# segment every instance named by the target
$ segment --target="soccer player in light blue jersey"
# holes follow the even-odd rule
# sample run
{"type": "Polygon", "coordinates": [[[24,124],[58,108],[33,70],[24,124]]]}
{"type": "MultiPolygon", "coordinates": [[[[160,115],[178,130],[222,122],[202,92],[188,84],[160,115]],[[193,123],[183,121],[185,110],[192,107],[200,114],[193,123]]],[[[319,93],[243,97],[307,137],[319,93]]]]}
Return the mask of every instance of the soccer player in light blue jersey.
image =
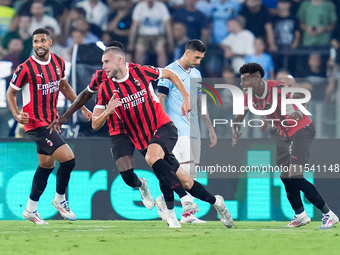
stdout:
{"type": "MultiPolygon", "coordinates": [[[[202,41],[195,39],[189,41],[185,48],[185,52],[180,59],[166,66],[166,68],[176,72],[182,81],[187,91],[189,92],[193,108],[190,113],[190,118],[189,122],[185,116],[181,116],[180,111],[182,103],[182,97],[179,90],[167,79],[161,79],[158,83],[158,96],[161,104],[164,110],[169,116],[174,123],[178,130],[178,140],[173,152],[184,170],[192,177],[196,178],[195,168],[195,164],[198,164],[200,160],[200,153],[201,145],[199,125],[199,110],[201,101],[202,91],[200,90],[202,77],[200,71],[195,67],[199,65],[205,54],[206,48],[202,41]]],[[[216,146],[217,138],[208,114],[200,116],[209,131],[210,147],[216,146]]],[[[182,217],[181,223],[205,223],[205,221],[199,219],[193,214],[187,217],[182,217]]],[[[156,198],[156,205],[161,203],[162,197],[156,198]]]]}

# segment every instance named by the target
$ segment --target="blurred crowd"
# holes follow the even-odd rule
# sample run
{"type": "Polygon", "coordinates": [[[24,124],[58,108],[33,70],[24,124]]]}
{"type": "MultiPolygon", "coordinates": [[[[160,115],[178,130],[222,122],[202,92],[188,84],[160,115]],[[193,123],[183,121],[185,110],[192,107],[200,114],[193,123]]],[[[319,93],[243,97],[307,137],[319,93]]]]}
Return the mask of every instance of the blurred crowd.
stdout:
{"type": "Polygon", "coordinates": [[[182,56],[187,41],[191,39],[201,39],[208,47],[201,69],[203,77],[238,77],[238,68],[246,62],[257,62],[264,67],[267,79],[274,79],[278,73],[283,72],[305,80],[298,84],[311,90],[313,99],[321,104],[331,102],[334,95],[340,55],[339,49],[340,31],[340,0],[334,0],[132,0],[0,0],[0,60],[12,61],[13,69],[32,54],[32,33],[36,28],[43,27],[49,29],[53,40],[51,51],[63,57],[66,61],[70,61],[74,45],[95,43],[101,40],[105,45],[112,40],[118,40],[125,45],[128,60],[141,64],[149,64],[163,67],[182,56]]]}

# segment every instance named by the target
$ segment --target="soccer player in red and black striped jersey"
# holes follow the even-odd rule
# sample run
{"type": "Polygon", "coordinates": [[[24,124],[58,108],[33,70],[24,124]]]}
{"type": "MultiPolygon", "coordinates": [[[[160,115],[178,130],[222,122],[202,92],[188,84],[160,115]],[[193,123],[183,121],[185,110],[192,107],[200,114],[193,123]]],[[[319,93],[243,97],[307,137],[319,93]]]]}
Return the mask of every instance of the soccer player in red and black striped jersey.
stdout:
{"type": "MultiPolygon", "coordinates": [[[[154,208],[154,202],[145,179],[143,178],[138,178],[134,171],[133,155],[135,148],[129,137],[125,131],[123,124],[116,115],[111,115],[112,124],[110,128],[111,153],[116,162],[117,167],[125,183],[129,186],[140,190],[143,204],[149,209],[154,208]]],[[[59,118],[54,120],[49,126],[51,133],[53,129],[59,133],[61,132],[61,127],[73,113],[79,109],[89,101],[98,90],[101,83],[107,80],[107,76],[105,71],[103,69],[95,71],[93,76],[89,85],[78,95],[76,99],[64,114],[59,118]]],[[[114,46],[119,48],[124,52],[124,45],[117,41],[112,41],[106,47],[110,47],[114,46]]],[[[137,66],[139,64],[128,63],[129,67],[137,66]]]]}
{"type": "MultiPolygon", "coordinates": [[[[281,104],[278,103],[274,112],[267,116],[276,126],[278,131],[276,141],[277,154],[276,159],[278,166],[286,167],[290,171],[281,171],[281,179],[285,187],[288,199],[295,213],[295,215],[287,227],[299,227],[307,224],[311,221],[304,209],[300,194],[300,190],[304,193],[306,198],[323,213],[322,225],[321,228],[331,228],[337,223],[339,219],[329,208],[313,184],[308,181],[303,177],[304,167],[308,162],[310,153],[311,146],[315,136],[315,129],[310,117],[304,114],[294,105],[287,106],[287,114],[283,115],[281,109],[281,104]]],[[[257,110],[267,110],[271,108],[273,104],[273,88],[277,88],[277,100],[281,103],[282,89],[286,86],[283,82],[275,81],[263,80],[264,72],[262,66],[256,63],[247,63],[242,66],[239,71],[241,75],[241,86],[246,90],[245,95],[245,101],[246,111],[244,115],[238,115],[234,118],[232,145],[236,145],[237,139],[241,136],[240,129],[240,124],[243,120],[248,111],[247,109],[248,105],[247,101],[248,93],[248,88],[252,88],[252,101],[253,107],[257,110]]],[[[290,97],[297,98],[301,98],[305,95],[295,93],[290,97]]]]}
{"type": "MultiPolygon", "coordinates": [[[[10,109],[14,117],[19,123],[24,124],[25,131],[32,140],[36,143],[38,156],[39,164],[34,176],[31,192],[23,217],[37,224],[47,224],[40,216],[37,210],[37,204],[47,184],[48,177],[53,170],[55,165],[55,159],[59,162],[60,166],[57,172],[57,186],[55,198],[53,200],[53,205],[65,219],[75,220],[76,217],[69,207],[65,197],[65,193],[69,182],[71,172],[75,165],[75,160],[73,152],[60,135],[54,131],[50,133],[47,127],[52,121],[58,117],[57,103],[60,90],[64,94],[66,98],[73,102],[76,97],[76,95],[67,81],[65,75],[65,61],[60,57],[50,52],[50,48],[52,44],[49,32],[45,29],[39,28],[33,32],[33,46],[35,54],[18,67],[13,75],[10,85],[7,91],[7,101],[10,109]],[[23,113],[19,112],[16,102],[16,93],[22,89],[23,101],[23,113]]],[[[85,118],[90,118],[91,114],[84,106],[82,111],[85,118]]]]}
{"type": "MultiPolygon", "coordinates": [[[[177,140],[177,130],[168,116],[164,112],[149,82],[161,78],[169,78],[179,89],[183,96],[182,114],[187,116],[190,109],[190,98],[178,76],[172,71],[164,69],[145,67],[128,67],[125,62],[125,55],[123,51],[116,47],[109,47],[104,51],[102,59],[103,67],[107,74],[109,79],[102,83],[98,92],[98,101],[93,113],[92,120],[92,127],[96,130],[103,126],[108,118],[111,133],[112,131],[112,115],[117,115],[123,121],[125,130],[136,147],[144,155],[147,162],[153,169],[160,182],[161,190],[170,188],[178,194],[182,202],[184,215],[189,215],[197,210],[197,205],[191,202],[175,173],[180,165],[171,152],[177,140]]],[[[164,194],[169,194],[167,190],[164,194]]]]}

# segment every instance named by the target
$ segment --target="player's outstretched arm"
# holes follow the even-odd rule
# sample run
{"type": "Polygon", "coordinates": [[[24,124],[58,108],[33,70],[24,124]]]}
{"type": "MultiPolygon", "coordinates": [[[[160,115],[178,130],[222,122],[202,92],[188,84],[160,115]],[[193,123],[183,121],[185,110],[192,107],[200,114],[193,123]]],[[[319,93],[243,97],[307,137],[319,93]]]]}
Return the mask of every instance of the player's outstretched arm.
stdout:
{"type": "Polygon", "coordinates": [[[189,113],[192,109],[192,106],[190,102],[190,96],[188,92],[186,90],[181,80],[175,72],[171,70],[167,69],[161,69],[162,71],[162,77],[158,77],[161,78],[166,78],[170,80],[177,88],[179,90],[183,97],[183,101],[181,111],[182,109],[182,115],[186,115],[188,122],[189,120],[189,113]]]}
{"type": "Polygon", "coordinates": [[[243,134],[240,131],[241,126],[238,123],[242,122],[244,118],[248,111],[249,110],[247,110],[244,115],[237,115],[233,121],[232,130],[232,146],[235,146],[237,142],[238,138],[243,134]],[[237,124],[234,124],[235,123],[237,124]]]}
{"type": "MultiPolygon", "coordinates": [[[[63,115],[53,121],[48,127],[49,130],[50,128],[52,133],[52,129],[56,130],[59,134],[61,131],[61,126],[66,123],[67,119],[75,112],[83,106],[92,98],[93,94],[86,89],[88,88],[85,88],[76,98],[74,102],[72,104],[63,115]]],[[[82,113],[87,120],[91,120],[92,114],[85,106],[82,110],[82,113]]]]}

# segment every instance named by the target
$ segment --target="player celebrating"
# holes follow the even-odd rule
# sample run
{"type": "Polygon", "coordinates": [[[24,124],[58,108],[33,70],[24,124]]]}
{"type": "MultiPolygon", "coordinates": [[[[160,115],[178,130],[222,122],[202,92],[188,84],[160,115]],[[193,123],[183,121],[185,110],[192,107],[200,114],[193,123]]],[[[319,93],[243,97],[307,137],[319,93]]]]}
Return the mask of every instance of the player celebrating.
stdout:
{"type": "MultiPolygon", "coordinates": [[[[154,202],[146,181],[145,178],[138,178],[134,171],[133,155],[135,147],[126,133],[123,124],[116,115],[112,115],[111,119],[114,124],[110,126],[110,130],[111,150],[113,158],[116,160],[116,164],[124,182],[129,186],[133,188],[138,188],[141,194],[143,204],[149,209],[153,209],[154,205],[154,202]]],[[[73,113],[82,107],[85,103],[89,101],[92,97],[99,89],[99,85],[107,79],[106,72],[102,69],[96,71],[93,76],[89,85],[79,94],[74,102],[62,116],[51,123],[49,127],[51,130],[54,129],[59,133],[61,132],[61,127],[73,113]]],[[[112,41],[106,47],[117,47],[124,51],[124,47],[119,41],[112,41]]],[[[138,64],[128,63],[130,67],[136,66],[138,64]]]]}
{"type": "Polygon", "coordinates": [[[102,59],[103,67],[107,74],[108,78],[105,82],[101,84],[98,94],[98,102],[95,107],[92,119],[92,127],[96,130],[103,126],[108,118],[110,129],[114,124],[110,117],[115,113],[122,119],[125,129],[136,148],[140,150],[160,181],[164,182],[180,196],[183,207],[183,215],[189,215],[197,210],[197,205],[189,201],[185,191],[173,170],[179,167],[178,163],[171,153],[173,146],[177,139],[177,130],[169,118],[161,109],[159,103],[154,101],[156,98],[153,91],[149,87],[149,82],[159,77],[170,78],[178,85],[184,98],[184,102],[182,108],[182,113],[187,115],[190,110],[190,99],[179,79],[173,72],[166,70],[162,73],[162,69],[155,69],[143,67],[128,68],[125,61],[125,56],[122,50],[117,47],[109,47],[104,51],[102,59]]]}
{"type": "MultiPolygon", "coordinates": [[[[161,79],[158,83],[158,97],[163,109],[167,113],[178,129],[179,133],[178,140],[173,150],[173,153],[187,173],[194,178],[196,177],[195,166],[200,162],[200,150],[201,146],[198,116],[198,110],[201,104],[202,94],[200,87],[200,83],[202,78],[199,70],[194,67],[199,65],[205,54],[206,48],[202,41],[195,39],[189,41],[186,45],[185,52],[181,58],[164,68],[175,71],[178,74],[190,96],[193,108],[190,112],[190,122],[180,114],[180,109],[182,102],[182,97],[176,86],[167,79],[161,79]]],[[[210,147],[216,146],[217,138],[208,114],[200,116],[205,124],[209,131],[210,147]]],[[[165,218],[166,207],[163,196],[159,196],[155,201],[159,210],[158,212],[161,218],[165,218]]],[[[205,223],[205,221],[200,220],[193,214],[188,217],[182,217],[181,223],[205,223]]],[[[193,202],[195,197],[191,197],[193,202]]]]}
{"type": "MultiPolygon", "coordinates": [[[[92,125],[95,130],[99,129],[109,117],[109,125],[112,126],[111,117],[115,113],[123,120],[125,129],[136,147],[145,157],[147,162],[153,169],[160,182],[160,186],[163,194],[169,194],[173,190],[180,196],[183,207],[183,215],[187,216],[198,210],[197,205],[192,202],[184,190],[178,179],[174,173],[180,165],[171,152],[177,140],[177,130],[169,118],[162,109],[157,97],[154,94],[152,87],[148,82],[160,78],[168,78],[178,87],[184,97],[182,109],[182,113],[188,115],[188,111],[190,107],[190,99],[181,82],[177,75],[172,71],[165,69],[142,67],[138,67],[128,68],[125,63],[125,55],[119,48],[111,47],[106,49],[103,55],[103,66],[110,79],[101,84],[98,95],[98,103],[95,108],[92,119],[92,125]]],[[[202,185],[197,185],[189,190],[191,194],[205,201],[212,196],[206,191],[202,185]]],[[[230,226],[230,215],[221,201],[215,199],[215,206],[219,208],[221,221],[229,219],[228,223],[230,226]]],[[[176,218],[173,209],[171,218],[176,218]]]]}
{"type": "MultiPolygon", "coordinates": [[[[311,119],[305,115],[294,105],[287,108],[287,115],[281,116],[281,105],[278,103],[277,109],[271,114],[267,116],[271,119],[278,119],[293,124],[294,121],[296,125],[283,126],[281,121],[274,122],[278,130],[276,141],[277,157],[277,166],[289,166],[289,172],[281,172],[281,179],[285,186],[287,197],[295,213],[295,215],[287,227],[299,227],[308,224],[311,220],[305,212],[300,195],[300,190],[304,193],[306,198],[323,213],[321,229],[327,229],[332,228],[339,220],[337,216],[331,211],[313,184],[309,182],[303,177],[304,165],[309,161],[310,149],[315,136],[315,129],[311,119]]],[[[263,80],[264,72],[262,66],[256,63],[247,63],[240,68],[241,80],[241,85],[245,91],[245,105],[247,109],[247,98],[249,94],[248,88],[252,88],[252,97],[254,107],[258,110],[264,110],[272,106],[272,100],[273,88],[277,88],[278,98],[281,98],[281,89],[286,86],[283,82],[263,80]]],[[[242,135],[239,131],[240,125],[233,125],[233,131],[232,146],[236,145],[236,141],[242,135]]],[[[233,122],[241,122],[244,118],[248,111],[243,115],[237,115],[233,122]]],[[[298,98],[300,96],[293,94],[294,98],[298,98]]]]}
{"type": "MultiPolygon", "coordinates": [[[[57,181],[56,194],[53,200],[53,205],[65,219],[76,220],[76,217],[69,207],[65,197],[65,193],[69,182],[71,172],[75,165],[75,160],[73,152],[60,135],[54,131],[50,133],[47,127],[58,116],[57,103],[60,90],[66,98],[73,102],[77,96],[68,83],[65,76],[65,63],[63,59],[49,51],[52,44],[49,32],[45,29],[39,28],[33,32],[33,46],[35,54],[18,67],[13,75],[10,85],[7,91],[7,101],[10,109],[15,119],[20,123],[25,125],[25,131],[32,140],[36,143],[38,156],[39,164],[34,176],[31,192],[26,208],[23,213],[24,218],[37,224],[47,224],[40,216],[37,210],[37,206],[39,199],[46,187],[48,178],[54,168],[56,160],[61,164],[57,172],[57,181]],[[22,89],[23,98],[23,112],[20,114],[16,102],[16,93],[22,89]]],[[[91,119],[91,113],[83,106],[82,112],[86,119],[91,119]]]]}

